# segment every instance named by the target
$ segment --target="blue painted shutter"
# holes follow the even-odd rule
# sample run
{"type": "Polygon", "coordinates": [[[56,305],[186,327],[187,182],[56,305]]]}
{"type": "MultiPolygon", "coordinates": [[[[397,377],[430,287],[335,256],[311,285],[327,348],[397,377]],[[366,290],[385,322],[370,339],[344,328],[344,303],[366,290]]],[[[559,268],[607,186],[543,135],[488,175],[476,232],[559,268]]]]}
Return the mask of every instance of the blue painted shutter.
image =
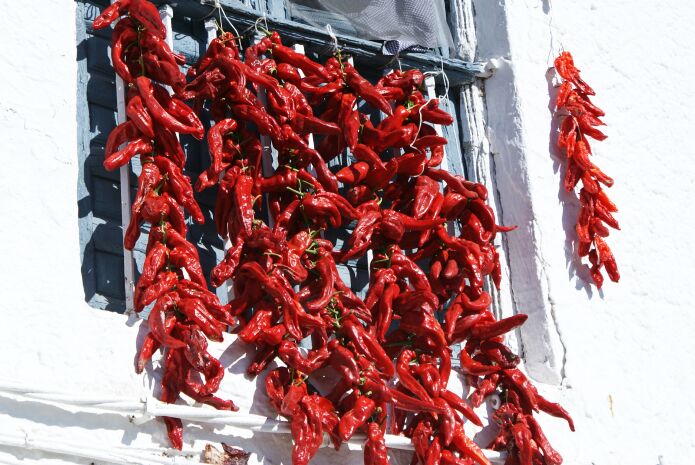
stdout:
{"type": "MultiPolygon", "coordinates": [[[[105,141],[116,124],[116,101],[115,76],[110,61],[110,43],[111,29],[94,31],[91,26],[94,19],[108,3],[107,1],[81,1],[77,3],[78,119],[78,157],[80,169],[78,183],[80,246],[85,300],[93,307],[121,312],[125,310],[124,295],[123,260],[119,176],[117,171],[107,172],[102,165],[105,141]]],[[[206,217],[205,226],[189,222],[188,239],[197,245],[206,275],[223,256],[223,242],[216,234],[212,217],[216,190],[212,189],[196,196],[206,217]]],[[[203,23],[177,14],[173,20],[174,50],[185,55],[188,63],[195,63],[206,46],[206,33],[203,23]]],[[[186,174],[194,180],[209,163],[206,144],[184,135],[181,141],[187,156],[186,174]]],[[[145,228],[134,252],[137,268],[141,270],[147,239],[147,232],[145,228]]],[[[133,160],[131,172],[131,190],[134,198],[140,169],[139,160],[133,160]]]]}

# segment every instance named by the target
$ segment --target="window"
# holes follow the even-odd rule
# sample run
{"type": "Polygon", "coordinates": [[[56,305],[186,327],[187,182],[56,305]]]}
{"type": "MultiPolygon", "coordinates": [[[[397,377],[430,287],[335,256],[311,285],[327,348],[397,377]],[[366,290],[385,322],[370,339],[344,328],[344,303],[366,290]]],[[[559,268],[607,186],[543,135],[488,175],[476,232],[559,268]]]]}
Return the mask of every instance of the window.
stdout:
{"type": "MultiPolygon", "coordinates": [[[[77,1],[78,93],[78,140],[80,172],[78,183],[80,242],[82,257],[82,273],[86,299],[93,307],[121,312],[125,310],[125,298],[119,172],[107,172],[102,166],[104,146],[109,133],[116,126],[116,98],[115,75],[110,63],[110,29],[93,31],[91,24],[109,0],[77,1]]],[[[189,221],[189,239],[198,246],[202,265],[207,272],[224,256],[222,239],[218,236],[211,220],[216,190],[211,189],[196,196],[207,219],[203,226],[189,221]]],[[[175,51],[185,54],[187,63],[195,63],[206,47],[208,35],[203,21],[194,21],[186,15],[175,15],[173,21],[175,51]]],[[[186,174],[194,180],[207,165],[207,146],[188,135],[181,138],[187,157],[186,174]]],[[[134,251],[136,271],[142,266],[147,237],[144,229],[134,251]]],[[[138,156],[131,164],[131,192],[135,193],[140,166],[138,156]]]]}
{"type": "MultiPolygon", "coordinates": [[[[110,29],[95,31],[90,26],[109,0],[77,0],[78,89],[78,128],[80,175],[78,183],[80,240],[82,257],[82,272],[86,299],[93,307],[121,312],[125,310],[124,277],[119,176],[117,172],[108,172],[102,167],[103,151],[107,136],[116,124],[116,99],[115,76],[111,66],[109,53],[110,29]]],[[[435,53],[405,55],[398,64],[389,56],[382,55],[380,43],[363,40],[356,36],[339,35],[338,40],[342,49],[354,57],[356,67],[367,77],[376,80],[388,67],[418,68],[435,72],[443,67],[449,80],[448,101],[442,103],[457,121],[454,125],[442,129],[450,142],[447,148],[448,169],[459,174],[464,173],[463,147],[458,125],[457,109],[461,107],[460,86],[470,82],[483,70],[480,65],[442,57],[435,53]]],[[[324,58],[332,53],[331,38],[326,31],[288,19],[288,8],[283,0],[246,0],[245,5],[233,0],[222,0],[226,14],[239,31],[251,32],[254,24],[261,14],[266,14],[270,28],[279,31],[285,44],[299,43],[304,45],[308,54],[324,58]]],[[[195,63],[206,47],[207,39],[206,20],[217,15],[209,0],[179,0],[173,5],[174,50],[185,55],[188,63],[195,63]]],[[[189,224],[189,239],[197,245],[204,269],[207,273],[224,255],[224,244],[215,231],[212,215],[216,190],[210,189],[196,196],[206,216],[206,225],[189,224]]],[[[182,140],[187,157],[186,174],[195,180],[209,162],[206,144],[184,136],[182,140]]],[[[339,270],[344,280],[356,291],[362,291],[369,284],[366,259],[341,265],[339,270]]],[[[133,253],[137,270],[142,266],[148,231],[144,231],[133,253]]],[[[135,191],[139,162],[135,160],[131,165],[131,191],[135,191]]],[[[445,91],[444,80],[438,79],[434,92],[440,94],[445,91]]],[[[349,230],[338,234],[338,247],[349,234],[349,230]]],[[[227,298],[221,290],[220,297],[224,303],[227,298]]]]}

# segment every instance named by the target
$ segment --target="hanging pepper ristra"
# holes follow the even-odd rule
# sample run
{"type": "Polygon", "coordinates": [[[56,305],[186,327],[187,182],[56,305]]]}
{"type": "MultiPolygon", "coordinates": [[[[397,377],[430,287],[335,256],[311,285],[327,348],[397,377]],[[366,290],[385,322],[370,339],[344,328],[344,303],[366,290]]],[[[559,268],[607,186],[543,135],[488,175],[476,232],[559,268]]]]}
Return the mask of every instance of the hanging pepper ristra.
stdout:
{"type": "Polygon", "coordinates": [[[579,70],[575,67],[572,55],[565,50],[555,60],[555,69],[563,80],[555,100],[556,114],[562,118],[557,143],[559,148],[565,152],[567,163],[564,186],[567,191],[573,191],[580,181],[582,185],[580,192],[580,211],[576,228],[578,243],[576,249],[580,257],[589,256],[591,278],[598,288],[602,287],[604,279],[601,270],[605,271],[613,282],[619,282],[620,276],[613,253],[604,240],[610,233],[606,226],[616,229],[621,229],[612,214],[618,209],[608,198],[602,186],[609,187],[613,186],[613,179],[605,175],[589,158],[592,153],[588,137],[601,141],[608,137],[595,127],[604,125],[600,118],[605,113],[590,101],[589,96],[595,95],[594,91],[580,76],[579,70]]]}
{"type": "MultiPolygon", "coordinates": [[[[147,323],[149,331],[137,357],[136,371],[140,373],[158,348],[165,353],[160,400],[174,404],[182,392],[196,400],[220,409],[237,410],[236,405],[212,395],[218,388],[224,372],[221,363],[207,352],[206,337],[221,342],[223,329],[234,320],[213,294],[206,290],[206,282],[195,246],[185,239],[187,229],[182,206],[186,208],[198,223],[204,222],[203,214],[194,197],[190,181],[182,172],[186,158],[175,133],[190,134],[200,139],[204,134],[204,128],[195,112],[176,96],[171,96],[162,85],[171,85],[176,93],[183,91],[185,79],[177,67],[185,61],[180,55],[173,53],[164,40],[166,31],[156,7],[146,0],[119,0],[106,8],[93,24],[95,29],[102,29],[121,17],[113,35],[112,58],[116,72],[126,83],[126,120],[110,134],[106,145],[104,167],[112,170],[124,165],[137,155],[141,156],[142,168],[130,223],[125,234],[124,247],[133,249],[140,234],[140,222],[151,223],[143,269],[134,291],[134,307],[137,313],[153,303],[147,323]],[[190,285],[202,288],[191,292],[186,292],[190,285]],[[192,381],[200,376],[206,380],[204,384],[192,381]],[[182,279],[185,271],[193,281],[182,279]]],[[[183,445],[183,424],[178,418],[164,417],[170,441],[175,448],[181,449],[183,445]]]]}

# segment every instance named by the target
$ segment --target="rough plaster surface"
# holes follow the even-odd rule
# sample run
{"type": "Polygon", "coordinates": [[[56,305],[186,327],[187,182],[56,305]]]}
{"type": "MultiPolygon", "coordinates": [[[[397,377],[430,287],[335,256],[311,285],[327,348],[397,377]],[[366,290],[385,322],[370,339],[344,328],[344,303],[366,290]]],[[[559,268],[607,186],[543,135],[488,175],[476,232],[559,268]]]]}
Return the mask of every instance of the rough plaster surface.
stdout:
{"type": "Polygon", "coordinates": [[[695,57],[691,51],[691,26],[695,11],[676,1],[508,1],[476,0],[479,52],[482,57],[501,57],[498,73],[485,83],[490,141],[505,223],[518,223],[521,230],[508,235],[513,296],[518,310],[532,313],[521,336],[529,371],[535,379],[551,383],[543,389],[569,409],[577,424],[577,433],[570,433],[557,419],[543,418],[548,435],[570,464],[695,464],[695,444],[691,419],[695,411],[695,400],[681,393],[683,387],[692,385],[695,323],[690,305],[695,294],[691,284],[695,189],[692,182],[693,146],[685,141],[692,129],[695,90],[689,82],[695,66],[695,57]],[[618,218],[623,231],[612,233],[608,241],[618,260],[622,276],[620,284],[607,283],[601,293],[583,283],[586,270],[573,259],[572,246],[578,201],[561,190],[562,168],[549,137],[554,126],[549,107],[549,93],[554,95],[550,73],[545,73],[561,46],[572,52],[583,76],[598,92],[594,102],[605,110],[608,140],[593,144],[596,163],[617,180],[609,195],[619,206],[618,218]],[[535,331],[548,335],[536,340],[535,331]]]}
{"type": "MultiPolygon", "coordinates": [[[[690,82],[695,65],[695,56],[689,51],[689,27],[695,15],[683,2],[587,1],[564,2],[476,0],[479,56],[500,58],[500,69],[485,85],[496,186],[505,223],[519,223],[520,231],[509,237],[510,272],[515,310],[530,312],[533,317],[521,339],[531,375],[549,384],[540,387],[552,400],[560,400],[576,418],[577,432],[571,434],[561,420],[541,416],[547,433],[568,464],[694,464],[693,421],[695,402],[687,391],[695,382],[693,367],[695,322],[689,305],[695,298],[691,282],[695,189],[691,177],[695,152],[689,141],[695,92],[690,82]],[[599,293],[583,285],[570,251],[577,201],[560,191],[561,167],[549,144],[551,121],[547,67],[560,42],[573,53],[586,78],[598,92],[595,102],[606,110],[609,140],[594,145],[597,163],[617,180],[610,194],[621,209],[618,217],[624,230],[613,234],[609,241],[621,266],[622,280],[599,293]]],[[[34,3],[0,0],[3,45],[0,49],[0,137],[4,167],[0,192],[0,258],[0,294],[2,298],[0,377],[67,391],[140,396],[145,388],[131,369],[139,327],[122,316],[89,308],[83,301],[77,225],[76,164],[74,1],[54,0],[36,8],[34,3]]],[[[47,434],[54,438],[147,447],[165,444],[163,424],[155,421],[139,427],[116,415],[69,414],[57,408],[0,398],[0,430],[47,434]]],[[[254,460],[278,464],[289,457],[289,437],[264,434],[252,438],[229,428],[223,431],[192,424],[186,431],[187,441],[227,441],[255,451],[254,460]]],[[[264,414],[262,402],[253,402],[256,383],[237,375],[244,369],[243,347],[214,344],[214,349],[230,369],[221,388],[245,409],[264,414]]],[[[34,451],[0,447],[0,463],[90,463],[34,451]]],[[[361,455],[343,449],[338,457],[323,449],[316,463],[361,463],[361,455]]]]}

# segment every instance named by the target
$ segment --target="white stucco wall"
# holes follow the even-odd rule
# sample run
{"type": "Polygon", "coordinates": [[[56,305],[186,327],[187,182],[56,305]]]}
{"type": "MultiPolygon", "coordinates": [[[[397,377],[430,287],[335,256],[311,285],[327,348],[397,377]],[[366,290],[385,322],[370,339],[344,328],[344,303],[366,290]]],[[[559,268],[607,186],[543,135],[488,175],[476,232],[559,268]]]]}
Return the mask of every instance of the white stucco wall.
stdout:
{"type": "MultiPolygon", "coordinates": [[[[540,387],[552,400],[560,400],[576,419],[577,433],[570,433],[562,421],[541,415],[547,433],[568,464],[690,464],[695,462],[692,419],[695,415],[695,401],[687,392],[694,383],[695,323],[689,304],[695,300],[695,287],[690,285],[692,248],[695,152],[689,141],[695,92],[689,82],[695,65],[688,32],[695,10],[681,1],[592,1],[476,0],[480,58],[501,57],[499,71],[485,83],[491,147],[504,222],[521,226],[508,239],[512,294],[518,311],[531,313],[530,328],[521,335],[532,376],[547,383],[540,387]],[[608,140],[593,145],[597,164],[617,180],[609,194],[620,207],[618,218],[623,229],[608,238],[622,270],[621,284],[607,283],[602,293],[591,290],[575,277],[572,258],[567,251],[576,214],[576,201],[560,191],[562,174],[549,148],[551,121],[546,70],[560,44],[572,52],[586,79],[597,91],[595,102],[606,111],[608,140]],[[539,345],[530,339],[534,331],[546,340],[539,345]]],[[[77,193],[74,1],[66,0],[36,3],[0,0],[0,61],[0,153],[5,164],[0,185],[0,250],[1,342],[0,378],[62,390],[138,397],[143,393],[143,380],[131,370],[139,328],[124,316],[89,308],[83,301],[77,223],[77,193]]],[[[69,414],[59,409],[0,397],[0,432],[19,431],[66,440],[148,447],[166,444],[163,425],[155,421],[139,427],[116,415],[69,414]]],[[[266,434],[243,440],[237,431],[190,426],[185,438],[218,443],[234,433],[229,442],[257,452],[268,463],[281,463],[277,451],[289,458],[288,437],[266,434]]],[[[243,348],[234,343],[221,357],[231,368],[221,390],[250,410],[255,383],[233,375],[243,370],[243,348]]],[[[0,446],[0,463],[66,463],[90,462],[0,446]]],[[[360,463],[362,456],[343,449],[338,457],[326,449],[319,453],[325,463],[360,463]]],[[[219,355],[227,346],[214,345],[219,355]]]]}
{"type": "Polygon", "coordinates": [[[555,0],[497,1],[477,0],[479,43],[482,56],[502,56],[500,71],[485,83],[491,143],[505,224],[520,224],[520,230],[509,234],[512,288],[518,310],[532,313],[530,332],[547,322],[552,356],[547,362],[534,343],[526,356],[532,361],[531,374],[550,383],[544,392],[557,392],[577,423],[577,433],[569,433],[560,421],[546,417],[544,427],[569,464],[687,464],[695,462],[695,442],[692,425],[695,401],[682,391],[692,384],[695,322],[690,309],[695,293],[691,283],[694,217],[692,211],[695,193],[692,177],[695,149],[686,141],[693,125],[692,106],[695,101],[695,91],[688,81],[695,68],[690,32],[695,10],[682,2],[555,0]],[[592,144],[595,162],[617,182],[607,193],[617,203],[622,231],[612,232],[608,240],[617,258],[622,277],[619,285],[608,282],[599,293],[575,276],[583,274],[570,250],[579,202],[561,189],[563,173],[549,137],[552,123],[547,69],[561,48],[572,52],[583,76],[597,92],[594,102],[605,110],[608,140],[592,144]],[[498,27],[480,27],[485,21],[498,27]],[[506,30],[506,42],[499,29],[506,30]]]}

